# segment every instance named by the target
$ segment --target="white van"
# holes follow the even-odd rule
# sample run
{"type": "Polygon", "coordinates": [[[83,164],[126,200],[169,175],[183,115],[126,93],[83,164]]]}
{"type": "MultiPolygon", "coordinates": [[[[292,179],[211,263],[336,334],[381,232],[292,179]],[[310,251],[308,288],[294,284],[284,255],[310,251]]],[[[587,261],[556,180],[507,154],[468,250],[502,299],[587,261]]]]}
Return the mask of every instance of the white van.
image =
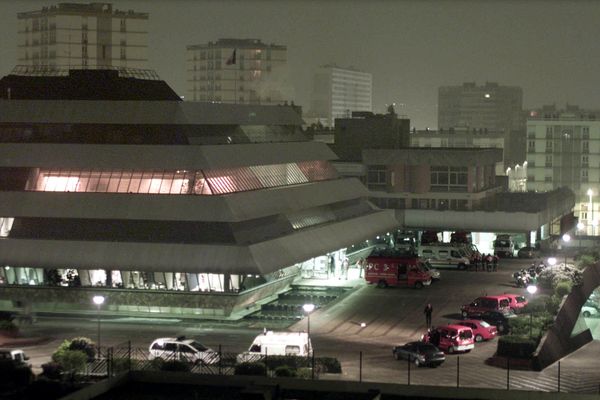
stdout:
{"type": "Polygon", "coordinates": [[[420,245],[418,251],[419,258],[420,257],[428,260],[431,265],[437,268],[448,268],[467,269],[470,264],[470,259],[462,245],[443,244],[441,245],[420,245]]]}
{"type": "Polygon", "coordinates": [[[280,332],[266,331],[256,337],[247,351],[238,355],[237,360],[238,363],[247,362],[253,362],[262,360],[266,356],[295,356],[308,357],[312,356],[312,347],[310,339],[306,332],[280,332]]]}

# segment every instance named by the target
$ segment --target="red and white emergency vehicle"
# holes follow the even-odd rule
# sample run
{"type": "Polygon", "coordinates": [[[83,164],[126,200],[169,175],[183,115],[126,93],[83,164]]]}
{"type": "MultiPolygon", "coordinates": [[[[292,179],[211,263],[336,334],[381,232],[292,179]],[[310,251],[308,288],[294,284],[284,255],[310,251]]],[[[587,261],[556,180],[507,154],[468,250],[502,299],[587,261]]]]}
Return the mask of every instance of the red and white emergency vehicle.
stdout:
{"type": "Polygon", "coordinates": [[[377,249],[366,259],[365,278],[367,282],[375,284],[381,288],[389,286],[404,286],[418,288],[431,284],[432,280],[431,274],[426,268],[423,260],[413,254],[404,254],[392,249],[377,249]]]}

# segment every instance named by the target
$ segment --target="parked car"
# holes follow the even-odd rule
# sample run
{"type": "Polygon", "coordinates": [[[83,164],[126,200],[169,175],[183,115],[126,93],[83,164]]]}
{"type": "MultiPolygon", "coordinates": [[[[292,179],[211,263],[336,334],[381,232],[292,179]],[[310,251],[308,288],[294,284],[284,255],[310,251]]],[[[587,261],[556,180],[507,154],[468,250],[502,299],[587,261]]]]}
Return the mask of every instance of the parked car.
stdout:
{"type": "Polygon", "coordinates": [[[435,328],[430,328],[422,337],[422,342],[431,343],[443,351],[450,354],[456,352],[470,352],[474,347],[474,337],[472,329],[468,327],[460,325],[449,325],[435,328]]]}
{"type": "Polygon", "coordinates": [[[29,358],[24,352],[24,351],[19,349],[1,348],[0,351],[0,360],[6,360],[6,359],[14,361],[17,364],[27,365],[27,366],[31,367],[31,364],[28,362],[29,358]]]}
{"type": "Polygon", "coordinates": [[[587,305],[583,305],[585,306],[582,306],[581,313],[585,318],[596,317],[600,314],[598,308],[591,306],[587,305]]]}
{"type": "Polygon", "coordinates": [[[540,256],[540,250],[539,250],[534,247],[527,246],[519,249],[517,253],[517,257],[520,258],[539,258],[540,256]]]}
{"type": "Polygon", "coordinates": [[[482,313],[478,316],[476,318],[484,321],[491,325],[495,326],[497,328],[498,334],[504,334],[510,332],[510,325],[509,320],[517,316],[513,313],[509,312],[493,311],[488,311],[482,313]]]}
{"type": "Polygon", "coordinates": [[[423,366],[436,367],[442,364],[445,360],[445,356],[443,352],[434,345],[430,343],[420,342],[410,342],[403,345],[394,347],[392,351],[393,355],[396,360],[404,359],[414,363],[418,367],[423,366]]]}
{"type": "Polygon", "coordinates": [[[522,311],[528,304],[528,301],[526,297],[522,295],[514,294],[505,294],[503,295],[508,297],[510,301],[510,310],[514,312],[514,313],[518,313],[522,311]]]}
{"type": "Polygon", "coordinates": [[[510,299],[504,295],[498,296],[484,296],[477,298],[472,302],[461,307],[461,314],[463,318],[475,317],[486,311],[501,311],[501,312],[510,310],[510,299]]]}
{"type": "Polygon", "coordinates": [[[198,342],[191,339],[186,339],[184,336],[175,338],[159,338],[153,341],[149,347],[149,359],[178,360],[187,361],[194,364],[214,364],[219,362],[220,357],[218,352],[204,346],[198,342]]]}
{"type": "Polygon", "coordinates": [[[455,323],[456,324],[465,326],[470,328],[473,330],[474,338],[475,342],[487,341],[492,339],[497,336],[498,331],[496,327],[491,325],[483,320],[471,319],[473,320],[462,320],[455,323]]]}

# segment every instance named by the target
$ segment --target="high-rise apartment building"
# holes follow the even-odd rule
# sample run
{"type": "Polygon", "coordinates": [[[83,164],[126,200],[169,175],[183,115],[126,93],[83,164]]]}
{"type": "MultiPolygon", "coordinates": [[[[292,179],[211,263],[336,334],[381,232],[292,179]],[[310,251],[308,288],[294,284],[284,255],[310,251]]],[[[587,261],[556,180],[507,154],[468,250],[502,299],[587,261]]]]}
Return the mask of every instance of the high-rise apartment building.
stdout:
{"type": "Polygon", "coordinates": [[[18,65],[32,66],[34,70],[49,71],[65,67],[76,68],[147,68],[147,30],[148,14],[136,12],[132,10],[124,11],[114,9],[111,3],[61,3],[36,11],[18,13],[18,65]]]}
{"type": "Polygon", "coordinates": [[[588,234],[598,234],[600,231],[597,227],[600,214],[598,205],[600,188],[600,111],[583,110],[576,106],[568,106],[564,109],[558,109],[554,106],[546,106],[538,110],[530,111],[527,123],[527,186],[529,190],[548,191],[561,187],[569,187],[576,195],[574,215],[579,218],[580,228],[588,234]]]}
{"type": "Polygon", "coordinates": [[[287,47],[282,45],[266,44],[257,39],[220,39],[215,42],[187,46],[187,100],[243,104],[253,104],[274,105],[293,100],[293,95],[289,81],[287,62],[287,47]]]}
{"type": "Polygon", "coordinates": [[[333,127],[336,118],[350,118],[353,111],[372,111],[372,74],[351,68],[342,68],[332,64],[319,67],[314,78],[310,108],[306,119],[328,126],[333,127]]]}

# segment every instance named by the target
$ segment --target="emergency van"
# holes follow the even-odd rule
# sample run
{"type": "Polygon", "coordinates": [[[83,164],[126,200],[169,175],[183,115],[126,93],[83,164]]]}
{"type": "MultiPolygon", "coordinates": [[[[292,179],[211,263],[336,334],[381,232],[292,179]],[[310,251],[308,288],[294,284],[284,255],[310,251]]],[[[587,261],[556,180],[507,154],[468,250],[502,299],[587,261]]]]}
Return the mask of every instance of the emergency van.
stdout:
{"type": "Polygon", "coordinates": [[[311,357],[313,351],[309,335],[305,332],[277,332],[264,330],[266,331],[256,337],[247,351],[237,355],[237,363],[260,361],[269,356],[290,356],[311,357]]]}
{"type": "Polygon", "coordinates": [[[432,284],[432,275],[425,266],[423,261],[413,254],[409,254],[399,253],[392,249],[373,251],[370,256],[366,258],[365,280],[371,284],[375,284],[381,288],[389,286],[404,286],[418,288],[432,284]]]}
{"type": "Polygon", "coordinates": [[[467,269],[471,262],[470,258],[465,250],[463,245],[459,244],[445,243],[441,244],[439,243],[434,245],[423,245],[419,246],[418,253],[419,257],[428,260],[431,265],[437,268],[448,268],[467,269]]]}

